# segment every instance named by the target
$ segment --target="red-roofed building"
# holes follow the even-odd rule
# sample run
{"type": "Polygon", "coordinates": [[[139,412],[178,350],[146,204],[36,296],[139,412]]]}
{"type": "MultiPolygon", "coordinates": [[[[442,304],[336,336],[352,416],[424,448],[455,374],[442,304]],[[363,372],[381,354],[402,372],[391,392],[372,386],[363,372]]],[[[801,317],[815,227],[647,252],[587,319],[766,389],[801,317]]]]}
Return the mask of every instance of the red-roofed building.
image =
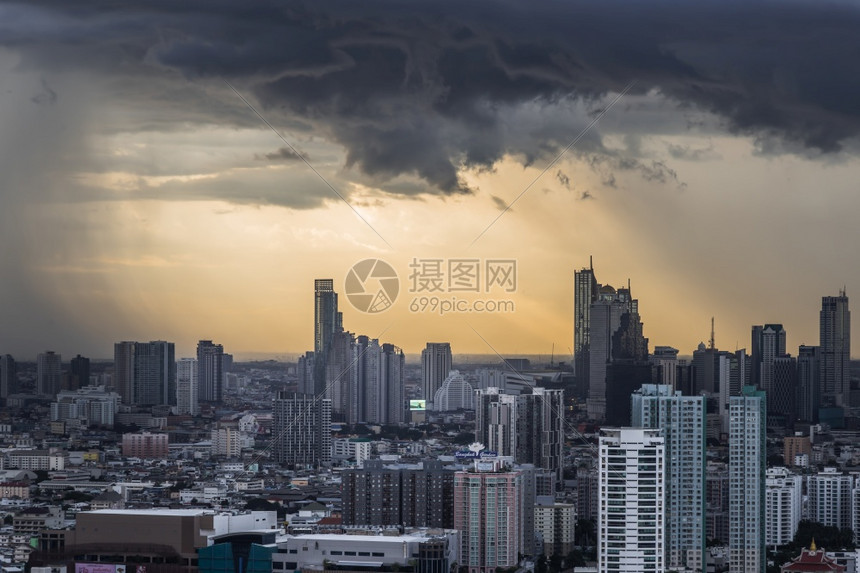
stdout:
{"type": "Polygon", "coordinates": [[[814,540],[809,549],[803,549],[800,556],[788,563],[782,566],[781,573],[809,573],[830,572],[845,573],[846,567],[837,563],[835,559],[827,557],[824,549],[817,549],[814,540]]]}

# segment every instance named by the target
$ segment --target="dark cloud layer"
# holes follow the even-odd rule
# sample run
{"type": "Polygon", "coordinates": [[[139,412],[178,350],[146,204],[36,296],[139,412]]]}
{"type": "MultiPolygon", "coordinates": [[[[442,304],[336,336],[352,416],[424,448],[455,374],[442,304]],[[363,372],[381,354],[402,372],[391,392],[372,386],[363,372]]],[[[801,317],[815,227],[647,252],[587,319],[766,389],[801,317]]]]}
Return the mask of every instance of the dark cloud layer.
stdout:
{"type": "MultiPolygon", "coordinates": [[[[347,164],[383,185],[401,175],[417,176],[442,194],[470,192],[458,175],[461,167],[489,168],[507,153],[527,163],[551,156],[577,133],[570,120],[536,126],[510,124],[509,114],[519,106],[532,105],[564,113],[564,102],[581,101],[596,109],[605,96],[636,80],[633,94],[660,93],[678,107],[714,113],[730,132],[756,137],[765,151],[833,155],[854,139],[860,129],[860,77],[843,63],[860,59],[860,9],[844,2],[794,1],[554,1],[535,3],[478,0],[466,3],[441,0],[425,1],[241,3],[230,1],[37,1],[1,5],[0,43],[22,54],[22,67],[62,71],[80,68],[140,87],[129,92],[146,106],[158,102],[199,107],[192,120],[251,124],[238,102],[232,111],[225,89],[214,80],[227,79],[255,95],[274,122],[317,134],[344,146],[347,164]],[[180,101],[190,94],[179,85],[190,80],[205,86],[196,101],[180,101]]],[[[674,183],[677,178],[669,165],[648,161],[630,165],[609,153],[600,163],[639,171],[647,180],[674,183]]],[[[603,152],[599,137],[586,138],[576,150],[590,154],[603,152]]],[[[46,82],[38,101],[50,103],[57,96],[46,82]]]]}

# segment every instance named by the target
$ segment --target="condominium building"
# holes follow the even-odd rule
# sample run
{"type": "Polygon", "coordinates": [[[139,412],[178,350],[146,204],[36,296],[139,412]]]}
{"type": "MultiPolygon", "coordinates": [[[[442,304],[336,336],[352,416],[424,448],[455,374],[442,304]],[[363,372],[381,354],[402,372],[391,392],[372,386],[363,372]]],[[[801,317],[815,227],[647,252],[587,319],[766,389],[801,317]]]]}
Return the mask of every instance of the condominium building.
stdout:
{"type": "Polygon", "coordinates": [[[673,391],[669,385],[645,385],[632,395],[632,426],[659,429],[665,439],[666,477],[666,554],[667,566],[673,568],[689,568],[704,572],[706,564],[705,553],[705,537],[706,415],[705,398],[701,396],[682,396],[680,391],[673,391]]]}
{"type": "Polygon", "coordinates": [[[177,390],[176,405],[174,409],[177,414],[183,414],[198,415],[200,412],[199,404],[198,367],[198,363],[197,359],[191,358],[182,358],[177,363],[176,384],[177,390]]]}
{"type": "Polygon", "coordinates": [[[123,434],[122,441],[122,452],[124,457],[131,457],[152,459],[159,458],[167,458],[169,449],[168,446],[168,434],[155,434],[144,432],[143,433],[123,434]]]}
{"type": "Polygon", "coordinates": [[[355,525],[425,527],[453,528],[454,469],[436,460],[426,460],[416,465],[389,463],[379,460],[365,460],[363,468],[352,468],[342,471],[342,495],[343,509],[342,516],[344,525],[355,525]]]}
{"type": "Polygon", "coordinates": [[[232,458],[236,458],[240,456],[242,448],[244,444],[244,434],[235,427],[226,425],[211,429],[211,453],[215,456],[222,456],[232,458]]]}
{"type": "Polygon", "coordinates": [[[730,397],[729,416],[729,532],[730,573],[764,573],[766,568],[765,537],[766,528],[765,511],[766,431],[766,394],[752,386],[744,386],[741,396],[730,397]]]}
{"type": "Polygon", "coordinates": [[[852,511],[852,491],[854,483],[853,476],[843,474],[837,467],[826,467],[823,471],[808,477],[808,513],[809,519],[827,526],[834,526],[840,528],[849,528],[853,526],[852,511]]]}
{"type": "Polygon", "coordinates": [[[85,386],[77,390],[63,390],[58,393],[55,400],[51,405],[51,420],[66,422],[73,420],[78,421],[85,427],[90,425],[109,426],[114,426],[114,418],[120,404],[120,395],[114,392],[107,392],[103,386],[85,386]]]}
{"type": "Polygon", "coordinates": [[[452,370],[437,391],[432,399],[432,406],[434,410],[442,412],[460,410],[474,410],[474,391],[472,387],[469,383],[459,371],[452,370]]]}
{"type": "Polygon", "coordinates": [[[556,502],[552,497],[538,496],[534,508],[534,529],[539,534],[543,544],[543,551],[546,556],[556,555],[567,556],[574,547],[574,533],[576,521],[576,508],[574,504],[556,502]]]}
{"type": "Polygon", "coordinates": [[[22,450],[16,449],[9,451],[6,455],[5,468],[14,468],[33,471],[40,470],[61,470],[65,469],[68,454],[64,451],[44,450],[22,450]]]}
{"type": "Polygon", "coordinates": [[[598,569],[599,573],[618,572],[636,573],[651,572],[665,571],[665,442],[660,429],[640,428],[602,428],[599,440],[599,467],[600,483],[598,525],[598,569]]]}
{"type": "Polygon", "coordinates": [[[456,472],[454,479],[454,515],[455,529],[461,532],[460,564],[468,568],[468,573],[494,573],[498,568],[517,567],[521,550],[523,510],[523,480],[521,472],[507,469],[499,459],[476,461],[472,470],[456,472]]]}
{"type": "Polygon", "coordinates": [[[293,468],[317,467],[329,464],[331,460],[331,400],[309,395],[280,391],[273,405],[273,434],[272,438],[274,458],[277,462],[293,468]]]}
{"type": "Polygon", "coordinates": [[[767,469],[766,480],[766,503],[766,545],[771,546],[783,545],[792,541],[796,533],[801,516],[802,508],[802,476],[798,475],[783,467],[776,467],[767,469]]]}
{"type": "Polygon", "coordinates": [[[517,463],[531,464],[555,472],[557,481],[561,480],[563,467],[562,448],[564,441],[563,412],[563,391],[536,387],[520,395],[505,394],[498,388],[477,389],[475,396],[476,424],[476,440],[501,456],[513,457],[517,463]]]}
{"type": "Polygon", "coordinates": [[[225,355],[223,346],[210,340],[199,340],[197,347],[197,389],[199,401],[218,402],[222,401],[225,378],[225,355]]]}

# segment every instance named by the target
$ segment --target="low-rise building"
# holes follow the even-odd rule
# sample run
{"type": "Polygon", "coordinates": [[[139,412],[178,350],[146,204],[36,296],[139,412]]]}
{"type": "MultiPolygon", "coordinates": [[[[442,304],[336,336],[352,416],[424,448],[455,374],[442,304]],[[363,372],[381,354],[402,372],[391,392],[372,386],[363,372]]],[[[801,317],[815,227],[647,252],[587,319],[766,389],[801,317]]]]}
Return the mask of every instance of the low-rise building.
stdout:
{"type": "Polygon", "coordinates": [[[453,563],[458,562],[458,550],[460,542],[460,532],[453,530],[431,529],[420,529],[401,534],[391,532],[376,534],[369,530],[364,534],[317,534],[293,536],[278,544],[278,552],[272,555],[272,572],[311,569],[327,571],[350,569],[365,570],[369,567],[379,569],[384,567],[409,568],[413,571],[425,573],[449,573],[453,563]]]}

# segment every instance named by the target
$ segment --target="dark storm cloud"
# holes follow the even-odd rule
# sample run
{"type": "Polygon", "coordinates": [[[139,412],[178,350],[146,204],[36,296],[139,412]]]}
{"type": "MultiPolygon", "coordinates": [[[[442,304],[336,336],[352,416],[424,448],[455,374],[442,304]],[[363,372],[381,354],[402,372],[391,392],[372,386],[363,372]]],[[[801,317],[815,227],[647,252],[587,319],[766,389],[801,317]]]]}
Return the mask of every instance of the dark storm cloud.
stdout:
{"type": "MultiPolygon", "coordinates": [[[[281,162],[286,161],[290,162],[295,161],[300,161],[301,157],[293,150],[287,147],[282,147],[273,152],[267,153],[261,156],[255,156],[259,159],[265,159],[265,160],[281,162]]],[[[306,159],[310,159],[307,154],[303,154],[306,159]]]]}
{"type": "MultiPolygon", "coordinates": [[[[238,101],[233,107],[216,81],[225,78],[254,94],[273,121],[316,133],[345,147],[347,164],[382,185],[401,175],[420,178],[442,193],[470,192],[457,174],[462,167],[488,168],[508,153],[528,164],[549,158],[574,137],[586,120],[568,118],[533,125],[509,122],[512,110],[531,105],[558,119],[570,109],[564,102],[583,102],[596,114],[606,93],[619,92],[631,79],[637,82],[631,96],[658,93],[675,103],[679,125],[697,121],[688,110],[715,113],[729,132],[754,136],[763,152],[836,153],[860,131],[860,77],[842,63],[860,58],[860,10],[840,2],[786,1],[554,2],[452,1],[276,3],[96,1],[70,3],[46,0],[6,5],[0,19],[0,43],[22,53],[22,66],[46,70],[83,69],[115,78],[116,89],[145,105],[196,107],[189,121],[253,124],[238,101]]],[[[661,162],[642,161],[627,167],[610,153],[602,162],[605,168],[634,169],[650,181],[678,183],[673,170],[661,162]]],[[[605,152],[598,136],[584,139],[574,151],[589,154],[605,152]]],[[[604,178],[610,187],[615,177],[607,172],[604,178]]]]}

